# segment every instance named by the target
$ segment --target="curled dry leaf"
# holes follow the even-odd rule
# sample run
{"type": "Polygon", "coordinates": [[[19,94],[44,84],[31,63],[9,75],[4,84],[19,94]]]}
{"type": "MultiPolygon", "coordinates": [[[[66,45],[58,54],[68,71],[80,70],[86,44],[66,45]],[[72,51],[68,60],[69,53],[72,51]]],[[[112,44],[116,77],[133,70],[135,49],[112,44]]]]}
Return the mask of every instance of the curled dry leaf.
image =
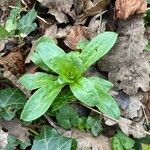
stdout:
{"type": "Polygon", "coordinates": [[[132,135],[136,138],[141,138],[146,136],[145,130],[144,130],[143,126],[132,122],[131,120],[124,118],[121,117],[119,121],[119,126],[124,133],[129,136],[130,135],[132,135]]]}
{"type": "Polygon", "coordinates": [[[116,17],[120,19],[125,19],[123,20],[127,19],[130,15],[136,14],[134,13],[138,14],[145,13],[147,6],[147,0],[116,0],[115,6],[116,12],[116,17]]]}
{"type": "Polygon", "coordinates": [[[14,48],[9,54],[5,56],[0,59],[0,63],[1,67],[4,67],[4,69],[9,71],[13,73],[11,74],[17,75],[15,74],[24,73],[25,66],[24,65],[24,59],[21,52],[20,52],[18,48],[14,48]]]}
{"type": "Polygon", "coordinates": [[[86,27],[80,26],[73,26],[70,31],[66,38],[65,38],[64,42],[68,47],[72,49],[76,49],[76,46],[77,44],[80,40],[89,38],[90,36],[89,32],[86,27]]]}
{"type": "Polygon", "coordinates": [[[100,0],[96,1],[98,0],[93,1],[89,0],[82,0],[83,2],[83,8],[82,8],[84,13],[81,15],[80,15],[78,19],[82,20],[89,16],[93,16],[105,10],[107,6],[110,2],[110,0],[100,0]]]}

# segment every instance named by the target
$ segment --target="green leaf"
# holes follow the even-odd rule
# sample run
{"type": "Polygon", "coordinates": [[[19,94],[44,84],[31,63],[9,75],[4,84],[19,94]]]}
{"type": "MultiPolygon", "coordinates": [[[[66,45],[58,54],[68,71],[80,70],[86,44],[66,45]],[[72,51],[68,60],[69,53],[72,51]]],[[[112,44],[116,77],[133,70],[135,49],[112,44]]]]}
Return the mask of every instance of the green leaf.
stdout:
{"type": "Polygon", "coordinates": [[[124,150],[124,149],[120,141],[117,137],[113,137],[112,140],[112,144],[111,142],[112,146],[112,150],[124,150]]]}
{"type": "Polygon", "coordinates": [[[115,150],[131,150],[133,147],[135,142],[121,131],[117,131],[119,132],[112,138],[112,149],[115,150]]]}
{"type": "Polygon", "coordinates": [[[79,118],[78,128],[81,130],[84,130],[85,129],[87,117],[83,116],[79,118]]]}
{"type": "Polygon", "coordinates": [[[37,28],[37,24],[35,23],[33,23],[36,18],[37,14],[37,13],[34,8],[32,9],[24,16],[19,20],[17,28],[20,32],[21,36],[25,37],[26,36],[37,28]]]}
{"type": "Polygon", "coordinates": [[[85,104],[89,106],[96,106],[99,102],[100,100],[99,95],[92,81],[87,78],[83,77],[76,82],[77,83],[70,84],[70,87],[72,92],[77,99],[85,104]]]}
{"type": "Polygon", "coordinates": [[[24,85],[27,89],[32,90],[45,86],[47,86],[51,84],[58,79],[57,78],[57,77],[52,75],[46,74],[48,73],[36,72],[38,73],[30,74],[26,74],[22,76],[19,80],[20,83],[24,85]]]}
{"type": "Polygon", "coordinates": [[[1,25],[0,26],[0,39],[1,39],[5,38],[9,36],[9,32],[1,25]]]}
{"type": "Polygon", "coordinates": [[[46,71],[49,71],[50,70],[48,66],[43,62],[41,58],[37,52],[34,52],[32,56],[31,57],[32,62],[38,66],[42,69],[46,71]]]}
{"type": "Polygon", "coordinates": [[[85,49],[86,47],[89,43],[89,41],[84,39],[84,40],[79,41],[79,42],[76,47],[76,49],[86,50],[85,49]]]}
{"type": "Polygon", "coordinates": [[[57,73],[58,73],[57,68],[57,66],[55,66],[52,60],[56,59],[58,57],[63,57],[65,54],[65,52],[55,44],[50,41],[49,41],[45,39],[45,40],[42,41],[42,40],[38,42],[37,46],[36,47],[36,51],[39,55],[43,62],[52,70],[57,73]]]}
{"type": "Polygon", "coordinates": [[[83,72],[82,63],[81,59],[77,57],[78,55],[78,53],[71,53],[67,54],[67,55],[60,58],[55,59],[53,63],[55,64],[53,65],[58,67],[57,68],[59,75],[59,83],[72,83],[79,79],[81,76],[83,72]]]}
{"type": "Polygon", "coordinates": [[[56,98],[52,104],[50,108],[51,112],[53,112],[59,109],[64,105],[68,102],[66,101],[71,101],[75,99],[75,98],[71,91],[69,90],[71,89],[63,89],[56,98]]]}
{"type": "Polygon", "coordinates": [[[21,109],[25,104],[26,100],[26,97],[19,89],[15,88],[7,88],[5,89],[1,89],[0,92],[0,109],[2,110],[1,114],[0,112],[1,116],[8,120],[12,119],[17,111],[21,109]]]}
{"type": "Polygon", "coordinates": [[[85,70],[86,70],[94,63],[107,53],[108,53],[108,51],[112,48],[115,43],[117,39],[117,33],[111,32],[105,32],[101,34],[92,39],[82,52],[80,56],[83,61],[84,66],[85,70]]]}
{"type": "Polygon", "coordinates": [[[71,90],[76,98],[80,101],[89,106],[95,107],[94,106],[98,107],[99,110],[111,117],[115,119],[119,119],[120,115],[120,111],[116,102],[112,97],[110,94],[109,94],[103,89],[98,86],[89,78],[82,77],[84,78],[79,79],[78,82],[71,84],[70,85],[71,90]]]}
{"type": "Polygon", "coordinates": [[[134,140],[133,140],[126,135],[121,131],[118,131],[117,135],[116,133],[116,136],[120,141],[124,148],[128,150],[131,150],[134,145],[135,141],[134,143],[134,140]]]}
{"type": "Polygon", "coordinates": [[[89,116],[87,119],[86,123],[86,127],[85,125],[86,129],[90,130],[93,136],[97,136],[101,133],[103,129],[101,123],[101,121],[99,117],[93,117],[89,116]]]}
{"type": "Polygon", "coordinates": [[[71,148],[74,147],[75,140],[70,138],[64,137],[58,134],[56,130],[48,127],[44,127],[41,132],[40,135],[38,135],[35,139],[33,143],[32,149],[30,150],[57,150],[55,149],[60,150],[74,150],[76,149],[76,145],[75,148],[71,148]]]}
{"type": "Polygon", "coordinates": [[[116,101],[115,100],[110,94],[101,88],[97,86],[97,91],[99,95],[100,100],[98,104],[96,105],[100,111],[111,117],[115,119],[119,119],[120,117],[120,111],[116,101]]]}
{"type": "Polygon", "coordinates": [[[8,143],[5,148],[1,149],[0,150],[15,150],[19,144],[21,148],[22,149],[26,149],[26,147],[27,147],[31,144],[28,142],[23,142],[15,138],[14,136],[10,135],[9,135],[7,139],[8,143]]]}
{"type": "Polygon", "coordinates": [[[148,145],[142,144],[142,150],[150,150],[150,145],[148,145]]]}
{"type": "MultiPolygon", "coordinates": [[[[41,68],[42,69],[46,71],[47,71],[51,70],[49,68],[44,62],[37,52],[38,51],[35,51],[31,57],[31,59],[33,62],[35,64],[41,68]]],[[[37,41],[35,46],[34,46],[36,50],[36,48],[36,46],[37,48],[39,43],[43,43],[43,46],[45,42],[45,44],[48,43],[55,44],[56,45],[55,41],[53,39],[46,37],[42,37],[37,40],[39,41],[37,41]]]]}
{"type": "Polygon", "coordinates": [[[31,121],[36,119],[44,114],[48,109],[54,100],[60,92],[63,86],[61,86],[55,83],[51,84],[49,86],[45,86],[37,90],[29,99],[24,107],[24,108],[21,114],[21,119],[23,119],[25,121],[31,121]]]}
{"type": "Polygon", "coordinates": [[[95,83],[93,84],[95,84],[101,88],[102,88],[106,91],[108,92],[114,85],[110,82],[104,79],[96,77],[90,77],[89,79],[95,83]]]}
{"type": "Polygon", "coordinates": [[[20,7],[20,6],[13,8],[10,12],[9,18],[8,16],[5,26],[5,29],[9,32],[10,32],[17,29],[17,24],[18,22],[17,21],[20,17],[20,13],[22,10],[20,7]]]}
{"type": "Polygon", "coordinates": [[[56,114],[56,118],[57,120],[59,125],[64,128],[66,129],[70,129],[72,127],[77,127],[79,122],[79,117],[77,113],[71,106],[66,104],[67,105],[65,105],[58,110],[60,111],[56,114]]]}

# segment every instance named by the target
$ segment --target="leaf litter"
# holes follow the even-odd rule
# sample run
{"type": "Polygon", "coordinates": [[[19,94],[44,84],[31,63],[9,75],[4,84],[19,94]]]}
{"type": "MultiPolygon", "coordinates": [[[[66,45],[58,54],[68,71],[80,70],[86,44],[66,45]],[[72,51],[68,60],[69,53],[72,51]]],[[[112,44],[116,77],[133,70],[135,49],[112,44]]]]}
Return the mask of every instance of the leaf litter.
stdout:
{"type": "MultiPolygon", "coordinates": [[[[38,27],[34,24],[33,29],[29,29],[21,30],[24,38],[29,30],[34,32],[28,35],[33,37],[32,42],[37,39],[37,36],[42,35],[52,37],[57,41],[60,46],[65,47],[68,52],[68,49],[76,50],[77,43],[81,40],[86,39],[90,39],[99,33],[111,28],[113,25],[108,23],[107,15],[107,11],[112,13],[115,18],[119,18],[119,20],[115,22],[119,36],[118,40],[113,49],[100,61],[93,67],[98,67],[101,76],[107,77],[106,73],[108,74],[108,78],[115,86],[114,91],[118,93],[122,90],[127,96],[123,100],[119,100],[122,116],[118,122],[114,121],[106,116],[105,121],[106,125],[112,126],[117,123],[122,131],[127,135],[132,135],[136,138],[146,137],[147,132],[144,130],[146,117],[150,118],[149,116],[150,108],[149,104],[150,98],[145,97],[144,94],[150,91],[149,81],[150,68],[149,64],[150,56],[148,52],[144,51],[147,40],[144,35],[145,29],[142,14],[145,12],[147,3],[146,0],[133,1],[127,0],[116,0],[115,4],[110,0],[105,1],[93,0],[81,0],[57,1],[40,0],[29,2],[28,0],[23,0],[23,5],[30,10],[34,2],[35,6],[35,9],[39,14],[37,6],[48,9],[45,15],[41,15],[42,20],[34,16],[38,27]],[[115,13],[110,9],[111,5],[115,7],[115,13]],[[38,26],[37,20],[41,23],[40,27],[38,26]],[[42,24],[43,31],[41,33],[40,29],[42,24]],[[146,100],[146,105],[142,102],[146,100]],[[144,108],[146,114],[144,113],[142,108],[144,108]],[[125,100],[127,104],[124,104],[125,100]],[[36,31],[32,30],[36,29],[36,31]]],[[[28,55],[28,58],[25,65],[25,59],[26,53],[21,50],[21,51],[17,48],[13,48],[10,53],[3,52],[4,46],[7,40],[2,43],[1,50],[4,55],[0,58],[0,63],[7,72],[5,72],[4,77],[8,78],[15,84],[13,85],[24,91],[26,90],[17,83],[18,75],[23,74],[25,70],[28,70],[30,64],[33,64],[30,60],[31,55],[28,55]],[[10,78],[10,74],[12,78],[10,78]]],[[[78,144],[76,149],[98,149],[107,150],[111,149],[110,140],[108,137],[102,136],[94,138],[87,133],[83,133],[80,131],[73,131],[73,133],[64,130],[64,135],[77,139],[78,144]]],[[[27,128],[21,127],[21,124],[13,120],[8,123],[1,119],[0,125],[8,130],[9,133],[24,141],[29,141],[29,137],[30,133],[28,132],[27,128]],[[14,129],[10,129],[9,124],[15,126],[14,129]],[[19,135],[19,130],[23,134],[19,135]]],[[[6,20],[6,13],[10,14],[5,10],[11,6],[15,7],[16,1],[9,2],[6,0],[0,4],[0,8],[3,12],[3,18],[1,18],[3,22],[6,20]]],[[[17,45],[21,45],[20,40],[17,45]]],[[[23,93],[29,94],[28,91],[23,93]]],[[[4,143],[7,142],[5,138],[4,143]]]]}

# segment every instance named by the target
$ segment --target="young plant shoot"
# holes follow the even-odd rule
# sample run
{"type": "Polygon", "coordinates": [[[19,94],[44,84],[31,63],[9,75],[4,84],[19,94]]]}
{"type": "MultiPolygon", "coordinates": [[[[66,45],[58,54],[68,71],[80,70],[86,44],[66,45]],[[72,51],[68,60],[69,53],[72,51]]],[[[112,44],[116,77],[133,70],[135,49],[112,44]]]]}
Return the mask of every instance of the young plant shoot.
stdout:
{"type": "Polygon", "coordinates": [[[36,90],[26,103],[22,112],[21,117],[24,121],[31,121],[36,119],[43,115],[48,109],[52,104],[58,95],[65,86],[69,86],[71,91],[76,98],[78,100],[82,103],[91,107],[97,107],[100,111],[109,116],[115,119],[119,119],[120,115],[119,107],[113,97],[109,94],[109,90],[113,87],[112,83],[106,80],[96,77],[85,77],[84,72],[93,64],[108,52],[113,46],[117,38],[117,34],[113,32],[105,32],[93,38],[91,41],[86,41],[84,40],[78,43],[77,48],[83,50],[80,52],[74,52],[66,53],[59,47],[56,44],[52,39],[45,37],[41,37],[38,41],[36,45],[36,50],[32,57],[32,61],[42,69],[48,72],[52,71],[56,73],[56,75],[54,75],[42,72],[37,72],[33,74],[26,74],[21,77],[20,81],[27,89],[32,90],[36,90]]]}

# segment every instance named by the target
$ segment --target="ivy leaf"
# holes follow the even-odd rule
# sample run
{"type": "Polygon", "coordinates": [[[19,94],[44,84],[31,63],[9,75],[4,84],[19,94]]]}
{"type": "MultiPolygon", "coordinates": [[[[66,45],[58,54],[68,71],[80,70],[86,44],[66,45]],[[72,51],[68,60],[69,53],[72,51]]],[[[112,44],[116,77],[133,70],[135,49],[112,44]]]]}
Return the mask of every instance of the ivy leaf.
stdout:
{"type": "Polygon", "coordinates": [[[36,51],[39,55],[43,62],[52,70],[57,73],[58,73],[57,68],[53,63],[52,59],[53,60],[56,59],[58,57],[63,57],[65,54],[65,52],[55,44],[50,41],[49,41],[45,39],[44,41],[40,41],[37,45],[36,47],[36,51]]]}
{"type": "Polygon", "coordinates": [[[23,10],[19,7],[21,6],[17,7],[16,7],[11,10],[10,13],[9,17],[8,17],[5,25],[5,29],[9,32],[10,32],[17,29],[17,22],[18,24],[17,19],[21,18],[20,17],[20,12],[23,10]]]}
{"type": "Polygon", "coordinates": [[[89,79],[95,83],[93,84],[95,84],[101,88],[102,88],[106,91],[108,92],[114,85],[110,82],[104,79],[96,77],[90,77],[89,79]]]}
{"type": "Polygon", "coordinates": [[[38,73],[30,74],[26,74],[22,76],[19,80],[19,82],[27,88],[27,89],[32,90],[45,86],[47,86],[51,84],[57,79],[57,77],[52,75],[46,74],[48,73],[36,72],[38,73]]]}
{"type": "Polygon", "coordinates": [[[120,141],[117,137],[113,137],[112,140],[112,150],[124,150],[123,146],[120,141]]]}
{"type": "Polygon", "coordinates": [[[58,113],[56,114],[56,118],[58,122],[58,124],[62,127],[66,129],[70,129],[72,127],[77,127],[79,123],[79,117],[77,113],[71,106],[66,104],[67,105],[65,105],[59,109],[58,113]]]}
{"type": "Polygon", "coordinates": [[[26,147],[27,147],[31,144],[28,142],[22,142],[22,141],[15,138],[14,136],[10,135],[9,135],[7,140],[8,142],[8,143],[4,149],[0,149],[1,150],[15,150],[18,145],[20,145],[21,149],[26,149],[26,147]]]}
{"type": "Polygon", "coordinates": [[[1,25],[0,26],[0,39],[1,39],[5,38],[9,36],[9,32],[1,25]]]}
{"type": "Polygon", "coordinates": [[[91,131],[92,135],[97,136],[101,133],[103,129],[101,123],[101,121],[99,117],[93,117],[89,116],[87,119],[86,123],[86,127],[85,125],[86,129],[87,129],[91,131]]]}
{"type": "Polygon", "coordinates": [[[117,33],[113,32],[105,32],[101,34],[92,39],[82,52],[80,56],[83,61],[84,67],[86,71],[93,63],[94,63],[103,56],[112,48],[115,43],[117,39],[117,33]]]}
{"type": "Polygon", "coordinates": [[[135,142],[121,131],[117,131],[119,132],[114,136],[112,140],[112,144],[113,150],[122,150],[126,149],[127,150],[131,150],[134,145],[135,142]]]}
{"type": "Polygon", "coordinates": [[[25,104],[26,100],[26,97],[19,89],[15,88],[9,88],[5,89],[1,89],[0,92],[0,103],[1,101],[0,105],[0,109],[2,112],[0,113],[2,116],[3,117],[8,120],[12,119],[17,111],[21,109],[25,104]]]}
{"type": "Polygon", "coordinates": [[[63,86],[61,85],[62,86],[55,84],[57,83],[53,83],[53,84],[46,86],[43,87],[37,90],[29,99],[24,107],[24,108],[21,114],[21,119],[23,119],[25,121],[31,121],[36,119],[44,114],[48,109],[54,100],[60,92],[63,86]]]}
{"type": "Polygon", "coordinates": [[[75,150],[76,148],[76,144],[75,140],[70,138],[64,137],[58,134],[56,130],[48,127],[46,126],[44,127],[43,128],[40,134],[41,135],[38,135],[35,139],[33,143],[32,149],[31,150],[57,150],[55,149],[60,150],[75,150]]]}
{"type": "Polygon", "coordinates": [[[20,32],[21,36],[25,37],[26,36],[30,33],[36,29],[37,25],[36,23],[33,23],[36,18],[37,14],[37,13],[34,8],[32,9],[24,16],[19,20],[17,28],[20,32]]]}

